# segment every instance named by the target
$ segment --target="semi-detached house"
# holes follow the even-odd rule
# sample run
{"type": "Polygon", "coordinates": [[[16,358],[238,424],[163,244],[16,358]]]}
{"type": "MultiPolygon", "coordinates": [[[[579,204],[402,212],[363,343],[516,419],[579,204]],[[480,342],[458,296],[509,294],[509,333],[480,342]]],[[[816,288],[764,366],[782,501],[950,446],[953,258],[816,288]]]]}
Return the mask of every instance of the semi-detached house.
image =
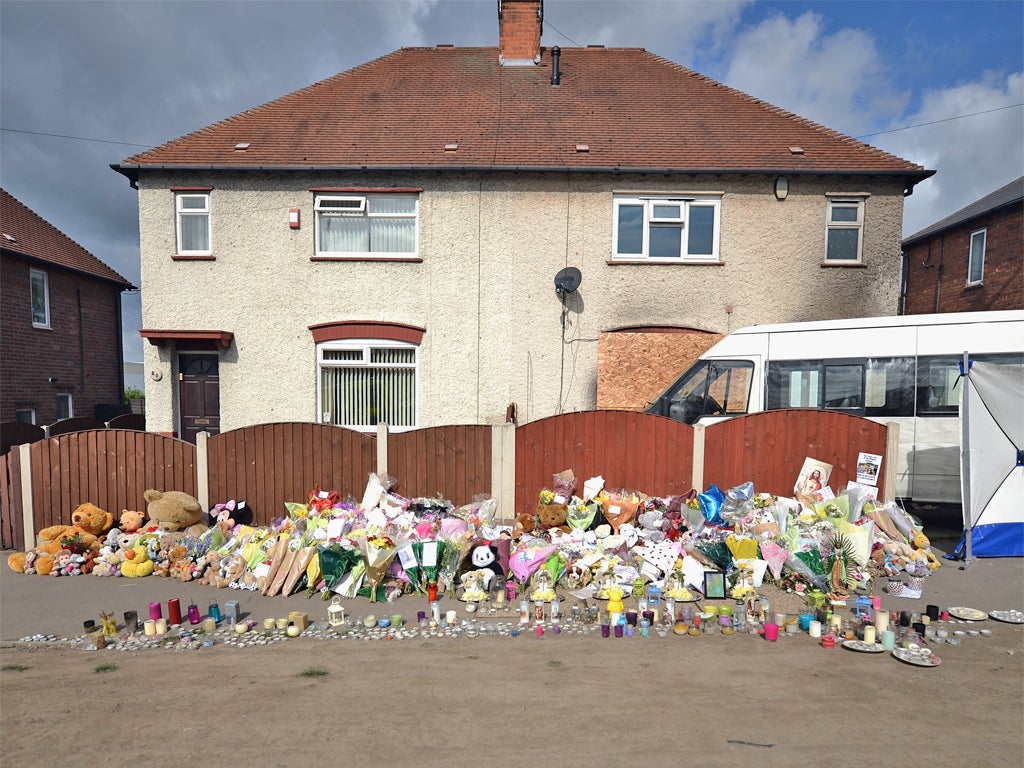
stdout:
{"type": "Polygon", "coordinates": [[[498,4],[498,47],[418,47],[399,50],[125,160],[114,168],[138,187],[148,427],[186,437],[264,422],[316,421],[372,430],[380,420],[397,429],[461,423],[501,423],[514,403],[521,422],[573,410],[647,402],[720,333],[755,323],[892,314],[897,312],[903,197],[932,172],[711,80],[643,49],[541,47],[542,0],[504,0],[498,4]]]}

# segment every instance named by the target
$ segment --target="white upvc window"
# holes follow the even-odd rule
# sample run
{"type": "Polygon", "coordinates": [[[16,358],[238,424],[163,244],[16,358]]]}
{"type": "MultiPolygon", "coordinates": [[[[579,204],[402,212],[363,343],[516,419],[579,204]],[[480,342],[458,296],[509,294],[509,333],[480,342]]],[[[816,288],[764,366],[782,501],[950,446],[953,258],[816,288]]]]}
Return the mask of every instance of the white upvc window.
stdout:
{"type": "Polygon", "coordinates": [[[417,253],[418,231],[418,195],[405,193],[337,194],[318,193],[315,198],[316,256],[355,257],[415,257],[417,253]]]}
{"type": "Polygon", "coordinates": [[[972,233],[970,239],[970,247],[967,277],[967,285],[976,285],[982,283],[984,274],[984,265],[987,235],[987,229],[982,229],[972,233]]]}
{"type": "Polygon", "coordinates": [[[827,236],[825,260],[831,262],[860,263],[862,259],[862,250],[864,211],[864,200],[853,198],[829,198],[827,208],[827,236]]]}
{"type": "Polygon", "coordinates": [[[376,339],[347,339],[343,341],[322,342],[318,346],[318,408],[321,422],[366,431],[374,430],[379,422],[384,422],[395,429],[408,429],[417,427],[418,405],[418,346],[409,343],[376,339]]]}
{"type": "Polygon", "coordinates": [[[719,261],[719,243],[721,198],[709,196],[670,196],[616,195],[614,199],[613,244],[613,259],[627,261],[643,260],[662,263],[719,261]]]}
{"type": "Polygon", "coordinates": [[[20,408],[16,410],[15,417],[15,421],[19,423],[36,425],[36,411],[31,408],[20,408]]]}
{"type": "Polygon", "coordinates": [[[70,418],[74,416],[73,399],[71,394],[67,393],[61,393],[57,395],[56,410],[58,420],[70,418]]]}
{"type": "Polygon", "coordinates": [[[37,328],[50,328],[50,317],[48,283],[47,272],[31,269],[30,274],[32,325],[37,328]]]}
{"type": "Polygon", "coordinates": [[[203,192],[184,192],[176,194],[177,252],[181,255],[211,255],[210,194],[203,192]]]}

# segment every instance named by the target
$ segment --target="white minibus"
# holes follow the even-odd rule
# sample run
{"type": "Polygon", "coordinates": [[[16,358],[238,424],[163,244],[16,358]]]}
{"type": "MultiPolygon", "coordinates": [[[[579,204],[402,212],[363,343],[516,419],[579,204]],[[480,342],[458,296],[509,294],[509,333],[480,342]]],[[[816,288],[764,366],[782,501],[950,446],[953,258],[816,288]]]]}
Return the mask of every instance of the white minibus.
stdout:
{"type": "Polygon", "coordinates": [[[917,502],[960,504],[958,382],[964,352],[973,360],[1024,367],[1024,311],[1014,310],[848,319],[753,326],[731,333],[712,347],[656,399],[646,411],[690,424],[707,424],[738,415],[782,408],[828,408],[900,425],[897,496],[917,502]]]}

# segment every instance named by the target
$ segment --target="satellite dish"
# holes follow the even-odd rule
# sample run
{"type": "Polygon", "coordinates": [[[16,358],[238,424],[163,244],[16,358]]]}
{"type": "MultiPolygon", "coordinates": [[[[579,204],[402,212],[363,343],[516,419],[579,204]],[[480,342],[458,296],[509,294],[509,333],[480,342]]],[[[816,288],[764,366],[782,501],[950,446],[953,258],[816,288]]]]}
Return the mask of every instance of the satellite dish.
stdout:
{"type": "Polygon", "coordinates": [[[582,275],[579,269],[575,267],[567,267],[560,270],[555,276],[554,281],[556,292],[559,296],[576,291],[581,283],[582,279],[582,275]]]}

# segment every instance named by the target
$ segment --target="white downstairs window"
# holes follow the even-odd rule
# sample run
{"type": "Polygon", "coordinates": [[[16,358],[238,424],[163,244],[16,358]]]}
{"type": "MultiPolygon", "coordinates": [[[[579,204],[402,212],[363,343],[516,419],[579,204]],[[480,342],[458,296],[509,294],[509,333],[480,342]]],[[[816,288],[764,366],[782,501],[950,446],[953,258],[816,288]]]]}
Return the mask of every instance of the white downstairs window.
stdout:
{"type": "Polygon", "coordinates": [[[349,339],[342,341],[324,342],[318,345],[318,399],[321,422],[364,431],[374,430],[379,422],[385,422],[392,428],[413,428],[417,427],[418,379],[418,347],[413,344],[388,340],[349,339]]]}

